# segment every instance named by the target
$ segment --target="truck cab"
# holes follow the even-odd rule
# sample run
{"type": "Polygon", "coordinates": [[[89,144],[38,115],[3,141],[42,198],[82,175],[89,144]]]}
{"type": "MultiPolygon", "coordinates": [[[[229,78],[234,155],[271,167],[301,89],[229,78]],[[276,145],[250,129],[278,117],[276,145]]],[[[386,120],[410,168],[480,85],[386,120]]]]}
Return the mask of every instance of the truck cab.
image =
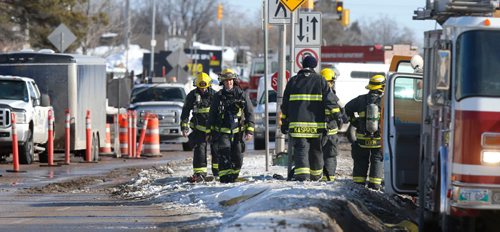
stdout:
{"type": "MultiPolygon", "coordinates": [[[[48,111],[52,109],[48,101],[48,96],[41,95],[37,85],[33,79],[25,77],[0,75],[0,158],[5,159],[12,151],[12,133],[11,114],[15,114],[16,124],[16,132],[18,137],[19,161],[22,164],[30,164],[34,161],[35,148],[41,148],[37,150],[45,150],[37,145],[46,146],[48,139],[48,111]]],[[[42,162],[47,155],[41,154],[40,158],[42,162]]]]}

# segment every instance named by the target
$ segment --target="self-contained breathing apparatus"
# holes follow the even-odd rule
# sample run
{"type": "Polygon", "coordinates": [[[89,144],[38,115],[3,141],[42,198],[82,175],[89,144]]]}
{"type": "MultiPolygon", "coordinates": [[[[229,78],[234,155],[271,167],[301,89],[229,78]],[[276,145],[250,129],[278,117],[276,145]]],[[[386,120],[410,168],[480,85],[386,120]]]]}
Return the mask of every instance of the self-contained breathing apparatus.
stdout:
{"type": "Polygon", "coordinates": [[[368,104],[366,110],[366,128],[367,132],[371,134],[372,138],[374,134],[374,133],[378,131],[379,129],[379,119],[380,119],[378,106],[376,104],[372,103],[370,104],[368,104]]]}
{"type": "Polygon", "coordinates": [[[245,101],[238,96],[235,96],[235,93],[230,96],[224,94],[220,94],[220,98],[219,111],[221,123],[222,125],[225,119],[225,115],[231,118],[228,118],[230,123],[229,124],[231,131],[235,128],[242,126],[243,120],[240,120],[242,113],[243,115],[243,110],[245,106],[245,101]]]}

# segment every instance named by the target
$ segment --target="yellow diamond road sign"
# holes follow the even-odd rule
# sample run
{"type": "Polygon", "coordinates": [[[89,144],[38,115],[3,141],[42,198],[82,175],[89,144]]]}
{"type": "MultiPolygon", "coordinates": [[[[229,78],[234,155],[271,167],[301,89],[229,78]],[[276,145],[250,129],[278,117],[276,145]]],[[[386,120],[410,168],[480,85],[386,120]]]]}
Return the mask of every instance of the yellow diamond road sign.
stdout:
{"type": "Polygon", "coordinates": [[[293,12],[294,11],[306,1],[304,0],[280,0],[282,4],[286,6],[289,10],[293,12]]]}

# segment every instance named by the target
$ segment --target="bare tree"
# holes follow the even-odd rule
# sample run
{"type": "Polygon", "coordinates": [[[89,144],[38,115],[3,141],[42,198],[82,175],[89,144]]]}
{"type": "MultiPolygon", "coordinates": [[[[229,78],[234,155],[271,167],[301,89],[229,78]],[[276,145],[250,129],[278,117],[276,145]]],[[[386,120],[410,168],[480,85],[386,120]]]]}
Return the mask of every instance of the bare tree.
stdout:
{"type": "Polygon", "coordinates": [[[363,44],[381,44],[386,45],[402,43],[410,43],[414,44],[416,40],[415,37],[415,33],[410,29],[406,27],[400,28],[395,20],[385,15],[367,23],[363,23],[361,28],[363,36],[363,44]]]}
{"type": "Polygon", "coordinates": [[[89,0],[88,2],[81,6],[87,18],[91,19],[92,23],[90,23],[84,37],[81,39],[80,43],[83,53],[83,54],[87,54],[87,50],[90,48],[94,48],[99,45],[101,37],[104,33],[111,32],[116,32],[120,30],[123,24],[120,21],[116,20],[120,15],[120,10],[117,3],[113,1],[95,1],[89,0]],[[111,24],[110,22],[112,18],[113,19],[111,24]]]}
{"type": "MultiPolygon", "coordinates": [[[[157,13],[155,34],[162,35],[166,35],[169,33],[180,33],[190,40],[193,36],[195,33],[199,41],[208,42],[211,40],[211,35],[209,25],[215,22],[216,0],[205,0],[201,1],[197,0],[164,0],[160,1],[156,1],[157,13]]],[[[137,23],[133,28],[133,32],[139,34],[151,34],[151,27],[143,25],[151,25],[152,21],[151,17],[152,1],[146,1],[139,4],[135,5],[134,16],[134,20],[142,23],[137,23]]]]}

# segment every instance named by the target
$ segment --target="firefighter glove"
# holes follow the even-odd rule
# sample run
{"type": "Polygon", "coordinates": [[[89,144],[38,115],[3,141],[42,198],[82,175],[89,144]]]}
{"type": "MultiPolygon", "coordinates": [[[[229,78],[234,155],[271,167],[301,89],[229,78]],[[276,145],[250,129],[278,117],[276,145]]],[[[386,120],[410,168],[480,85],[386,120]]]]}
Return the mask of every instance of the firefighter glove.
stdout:
{"type": "Polygon", "coordinates": [[[284,134],[288,134],[289,132],[289,124],[288,120],[284,119],[282,119],[281,132],[284,134]]]}
{"type": "Polygon", "coordinates": [[[181,130],[182,130],[182,134],[184,137],[188,137],[187,136],[189,132],[189,128],[185,127],[182,127],[181,130]]]}

